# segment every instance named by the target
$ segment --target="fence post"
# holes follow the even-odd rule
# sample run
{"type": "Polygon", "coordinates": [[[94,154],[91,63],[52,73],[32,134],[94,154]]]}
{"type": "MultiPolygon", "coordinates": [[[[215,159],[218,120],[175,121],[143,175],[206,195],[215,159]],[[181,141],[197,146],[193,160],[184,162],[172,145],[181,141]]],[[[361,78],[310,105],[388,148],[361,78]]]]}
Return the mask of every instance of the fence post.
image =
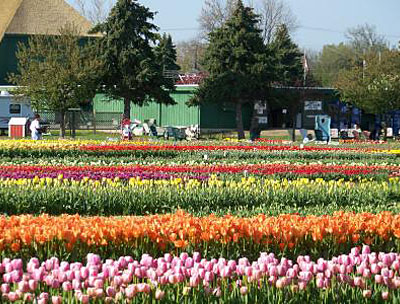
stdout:
{"type": "Polygon", "coordinates": [[[93,133],[96,134],[96,111],[94,107],[93,108],[93,133]]]}

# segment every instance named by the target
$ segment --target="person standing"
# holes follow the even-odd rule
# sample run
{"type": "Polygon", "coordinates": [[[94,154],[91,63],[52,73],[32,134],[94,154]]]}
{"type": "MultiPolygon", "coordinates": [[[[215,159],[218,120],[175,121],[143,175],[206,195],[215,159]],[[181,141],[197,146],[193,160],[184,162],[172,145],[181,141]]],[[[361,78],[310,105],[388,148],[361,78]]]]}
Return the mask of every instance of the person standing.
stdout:
{"type": "Polygon", "coordinates": [[[30,127],[31,135],[33,140],[40,140],[41,138],[41,133],[40,120],[40,116],[39,114],[35,114],[34,120],[31,122],[30,127]]]}

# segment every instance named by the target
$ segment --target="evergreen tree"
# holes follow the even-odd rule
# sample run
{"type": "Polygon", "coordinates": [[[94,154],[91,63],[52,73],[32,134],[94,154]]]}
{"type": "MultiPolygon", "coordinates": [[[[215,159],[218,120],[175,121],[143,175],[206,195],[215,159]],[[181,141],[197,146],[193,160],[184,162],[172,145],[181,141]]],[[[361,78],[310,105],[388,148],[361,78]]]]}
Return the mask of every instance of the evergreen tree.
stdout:
{"type": "Polygon", "coordinates": [[[180,70],[180,66],[176,63],[177,59],[177,52],[176,47],[173,43],[172,38],[169,34],[164,33],[163,36],[160,37],[159,42],[155,50],[156,55],[158,63],[162,67],[164,71],[178,71],[180,70]]]}
{"type": "Polygon", "coordinates": [[[274,39],[270,47],[274,50],[274,53],[276,57],[276,81],[285,86],[292,86],[298,84],[301,79],[302,81],[303,72],[303,68],[302,61],[303,53],[299,49],[297,45],[293,42],[288,31],[287,27],[285,25],[281,25],[278,30],[274,39]]]}
{"type": "MultiPolygon", "coordinates": [[[[275,81],[282,86],[304,86],[303,79],[304,73],[302,60],[303,54],[292,40],[286,26],[285,25],[281,25],[278,30],[273,41],[269,47],[272,49],[276,59],[275,70],[275,81]]],[[[291,118],[293,127],[292,136],[292,140],[295,141],[295,136],[296,118],[300,108],[302,96],[296,92],[294,93],[287,93],[284,97],[279,94],[275,98],[271,98],[274,102],[278,103],[280,108],[286,108],[288,111],[291,118]]]]}
{"type": "Polygon", "coordinates": [[[271,58],[264,45],[260,30],[258,27],[259,18],[254,13],[252,9],[243,5],[242,1],[238,1],[236,8],[231,18],[221,27],[214,30],[209,36],[209,45],[206,51],[204,59],[204,67],[209,72],[210,77],[205,80],[196,93],[193,102],[198,103],[207,101],[217,103],[229,102],[234,104],[236,109],[236,122],[239,140],[244,138],[244,131],[242,115],[242,106],[246,103],[252,103],[263,95],[271,78],[271,58]]]}
{"type": "Polygon", "coordinates": [[[158,61],[153,45],[157,45],[158,35],[156,32],[158,28],[148,20],[154,20],[154,13],[147,8],[141,5],[135,0],[118,0],[112,10],[109,16],[105,22],[95,27],[93,31],[103,33],[103,37],[99,39],[99,51],[105,64],[104,72],[101,78],[102,88],[107,95],[112,98],[122,98],[124,101],[124,115],[130,119],[131,103],[142,105],[152,101],[168,104],[175,104],[174,100],[170,97],[171,83],[169,79],[164,78],[163,71],[158,61]]]}

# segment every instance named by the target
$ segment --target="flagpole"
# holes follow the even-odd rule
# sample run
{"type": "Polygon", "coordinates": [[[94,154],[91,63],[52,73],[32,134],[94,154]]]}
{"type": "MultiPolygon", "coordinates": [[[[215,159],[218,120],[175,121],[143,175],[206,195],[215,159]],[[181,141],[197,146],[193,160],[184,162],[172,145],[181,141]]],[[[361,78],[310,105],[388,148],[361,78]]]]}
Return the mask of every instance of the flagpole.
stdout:
{"type": "Polygon", "coordinates": [[[304,52],[304,57],[303,72],[303,87],[307,86],[306,85],[307,75],[308,64],[307,61],[306,52],[304,52]]]}

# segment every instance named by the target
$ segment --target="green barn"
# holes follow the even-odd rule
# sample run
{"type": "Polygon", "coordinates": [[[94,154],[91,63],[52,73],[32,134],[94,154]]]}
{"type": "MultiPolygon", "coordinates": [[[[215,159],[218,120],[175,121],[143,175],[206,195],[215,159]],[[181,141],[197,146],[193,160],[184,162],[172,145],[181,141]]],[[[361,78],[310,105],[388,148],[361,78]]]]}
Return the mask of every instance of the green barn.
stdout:
{"type": "MultiPolygon", "coordinates": [[[[232,105],[220,103],[220,105],[210,104],[206,104],[199,106],[193,106],[189,107],[187,103],[193,95],[198,85],[183,85],[177,86],[175,91],[172,96],[176,102],[176,105],[167,106],[156,103],[150,103],[143,107],[132,105],[131,110],[131,118],[143,121],[150,119],[156,119],[157,125],[164,126],[178,126],[199,125],[202,130],[231,130],[236,128],[235,113],[235,109],[232,105]]],[[[96,124],[100,127],[102,124],[109,125],[110,117],[114,120],[119,120],[123,111],[123,102],[120,100],[110,100],[104,95],[98,94],[95,98],[93,106],[96,119],[96,124]]],[[[245,106],[243,112],[244,124],[246,129],[250,128],[251,106],[245,106]]]]}
{"type": "Polygon", "coordinates": [[[18,47],[18,42],[26,43],[31,36],[36,35],[57,35],[60,28],[68,24],[75,24],[83,37],[89,35],[87,34],[92,27],[91,23],[63,0],[0,0],[0,86],[9,85],[7,78],[9,73],[16,72],[17,66],[16,52],[18,47]]]}

